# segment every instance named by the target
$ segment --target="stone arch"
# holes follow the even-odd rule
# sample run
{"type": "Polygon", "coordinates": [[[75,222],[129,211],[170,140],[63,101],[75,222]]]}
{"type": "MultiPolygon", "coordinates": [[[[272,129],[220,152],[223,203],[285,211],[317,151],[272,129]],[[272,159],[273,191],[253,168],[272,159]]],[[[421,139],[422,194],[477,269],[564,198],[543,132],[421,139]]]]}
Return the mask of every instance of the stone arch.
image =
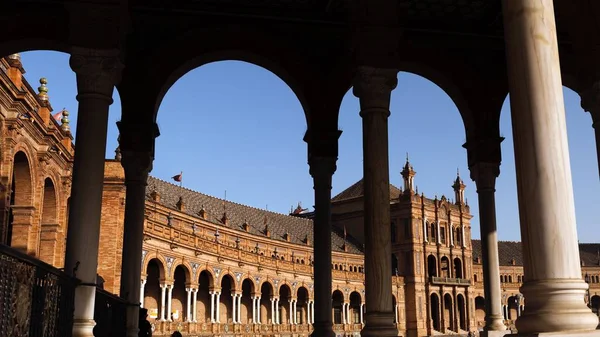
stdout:
{"type": "Polygon", "coordinates": [[[175,259],[172,265],[170,278],[174,279],[175,275],[175,271],[178,267],[182,267],[185,273],[186,282],[191,283],[192,283],[196,280],[192,280],[192,272],[193,268],[191,266],[188,261],[183,261],[180,259],[175,259]]]}
{"type": "Polygon", "coordinates": [[[296,293],[296,300],[297,298],[296,307],[297,312],[296,315],[296,319],[299,324],[306,324],[308,321],[308,302],[310,298],[310,293],[308,289],[304,286],[298,286],[296,293]]]}
{"type": "Polygon", "coordinates": [[[467,311],[465,298],[463,294],[457,294],[456,303],[457,307],[458,321],[459,326],[458,327],[460,330],[467,331],[468,327],[467,316],[467,311]]]}
{"type": "Polygon", "coordinates": [[[165,280],[167,276],[166,269],[167,264],[165,258],[161,255],[155,252],[148,252],[142,262],[142,274],[147,274],[147,268],[149,263],[153,260],[157,260],[158,263],[159,261],[160,273],[160,278],[161,280],[165,280]]]}
{"type": "Polygon", "coordinates": [[[173,40],[172,44],[166,45],[155,53],[152,58],[148,60],[148,64],[161,65],[162,72],[152,80],[157,85],[156,100],[154,108],[154,118],[167,91],[175,82],[188,72],[194,69],[213,62],[231,60],[247,62],[263,68],[271,72],[282,80],[295,94],[307,114],[308,110],[303,85],[310,77],[309,72],[311,68],[302,66],[304,62],[300,56],[301,52],[291,43],[284,48],[273,48],[273,46],[280,45],[284,41],[270,36],[263,31],[242,30],[236,29],[230,30],[227,26],[219,31],[218,37],[212,32],[200,31],[192,31],[173,40]],[[192,42],[197,40],[201,35],[204,43],[200,44],[192,42]]]}
{"type": "Polygon", "coordinates": [[[289,324],[291,316],[290,315],[290,304],[294,294],[292,292],[291,288],[286,282],[280,285],[278,292],[279,299],[278,304],[279,315],[281,324],[289,324]]]}
{"type": "Polygon", "coordinates": [[[35,183],[33,178],[35,175],[33,166],[30,159],[34,157],[29,154],[28,148],[23,143],[15,148],[15,154],[13,158],[13,166],[11,184],[10,206],[8,216],[7,242],[10,246],[23,251],[29,254],[35,254],[36,247],[32,247],[30,244],[32,235],[36,234],[36,228],[33,228],[34,204],[34,195],[35,183]]]}
{"type": "Polygon", "coordinates": [[[464,276],[463,270],[462,261],[459,257],[455,257],[453,261],[454,272],[453,277],[456,278],[463,278],[464,276]]]}
{"type": "Polygon", "coordinates": [[[205,266],[202,270],[198,269],[197,272],[197,276],[198,290],[196,302],[196,315],[198,322],[202,323],[206,323],[211,322],[211,297],[210,293],[215,287],[215,278],[211,271],[205,266]]]}
{"type": "Polygon", "coordinates": [[[441,310],[440,304],[440,300],[438,294],[434,292],[433,291],[430,295],[430,310],[431,324],[431,328],[436,331],[441,331],[441,321],[440,308],[441,310]]]}
{"type": "Polygon", "coordinates": [[[202,267],[198,267],[197,271],[196,272],[196,280],[195,280],[199,285],[200,283],[200,278],[203,272],[207,275],[207,279],[209,283],[208,286],[210,289],[214,289],[214,288],[216,284],[216,279],[214,274],[211,269],[205,265],[202,267]]]}
{"type": "Polygon", "coordinates": [[[241,285],[241,291],[242,295],[240,311],[241,315],[241,323],[251,323],[253,312],[252,314],[253,308],[253,302],[252,298],[256,295],[256,289],[255,284],[250,277],[247,277],[242,280],[241,285]]]}
{"type": "Polygon", "coordinates": [[[273,320],[273,314],[272,310],[271,301],[274,297],[275,293],[274,290],[275,288],[270,280],[263,281],[258,289],[260,289],[260,297],[261,295],[260,304],[260,322],[263,324],[270,324],[273,320]]]}
{"type": "Polygon", "coordinates": [[[271,289],[271,295],[276,294],[275,289],[277,289],[271,279],[266,279],[261,282],[260,282],[258,287],[256,288],[262,290],[266,283],[271,289]]]}
{"type": "Polygon", "coordinates": [[[159,258],[153,257],[145,262],[143,266],[146,275],[146,279],[144,287],[144,291],[142,307],[148,309],[150,319],[160,319],[161,301],[161,286],[165,279],[165,266],[159,258]]]}
{"type": "Polygon", "coordinates": [[[437,277],[438,275],[437,259],[436,258],[433,254],[429,254],[427,258],[427,263],[428,277],[437,277]]]}
{"type": "Polygon", "coordinates": [[[454,315],[455,310],[454,309],[454,299],[450,293],[445,293],[443,297],[443,320],[445,324],[445,328],[452,331],[456,331],[454,315]]]}
{"type": "Polygon", "coordinates": [[[231,279],[231,290],[236,291],[238,290],[238,285],[236,282],[236,278],[234,274],[231,271],[227,270],[223,270],[220,275],[217,284],[219,285],[222,283],[224,278],[226,277],[230,277],[231,279]]]}
{"type": "Polygon", "coordinates": [[[332,296],[333,321],[334,324],[342,324],[343,322],[343,303],[345,302],[344,295],[342,291],[338,289],[337,289],[333,291],[332,296]]]}
{"type": "Polygon", "coordinates": [[[58,256],[59,234],[58,207],[59,204],[57,192],[52,178],[48,177],[44,179],[41,218],[41,226],[39,244],[39,258],[48,263],[54,265],[58,256]]]}
{"type": "Polygon", "coordinates": [[[361,323],[360,316],[361,305],[363,301],[362,297],[359,292],[356,290],[351,292],[349,298],[350,308],[350,323],[358,324],[361,323]]]}
{"type": "Polygon", "coordinates": [[[233,319],[233,294],[236,290],[235,285],[235,277],[227,271],[220,278],[219,284],[221,291],[219,298],[220,313],[219,322],[222,323],[231,323],[233,319]]]}
{"type": "Polygon", "coordinates": [[[440,258],[440,276],[443,277],[451,277],[450,271],[451,267],[449,258],[445,255],[440,258]]]}
{"type": "Polygon", "coordinates": [[[477,322],[481,322],[481,323],[485,322],[485,301],[483,296],[477,296],[475,299],[475,318],[477,322]]]}

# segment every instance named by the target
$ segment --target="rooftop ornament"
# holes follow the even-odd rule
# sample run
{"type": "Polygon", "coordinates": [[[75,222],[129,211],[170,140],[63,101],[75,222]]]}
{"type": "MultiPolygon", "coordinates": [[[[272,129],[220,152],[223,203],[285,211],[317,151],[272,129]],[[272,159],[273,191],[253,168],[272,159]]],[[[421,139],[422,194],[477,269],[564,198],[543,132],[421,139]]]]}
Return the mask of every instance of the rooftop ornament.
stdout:
{"type": "MultiPolygon", "coordinates": [[[[61,128],[64,132],[69,133],[71,132],[70,125],[69,126],[70,121],[68,117],[70,114],[68,110],[64,109],[62,110],[61,127],[61,128]]],[[[120,149],[119,152],[120,154],[120,149]]]]}
{"type": "Polygon", "coordinates": [[[41,100],[46,101],[48,100],[48,92],[47,83],[48,83],[46,78],[40,78],[39,83],[40,81],[40,85],[38,88],[38,92],[39,90],[38,96],[41,100]]]}

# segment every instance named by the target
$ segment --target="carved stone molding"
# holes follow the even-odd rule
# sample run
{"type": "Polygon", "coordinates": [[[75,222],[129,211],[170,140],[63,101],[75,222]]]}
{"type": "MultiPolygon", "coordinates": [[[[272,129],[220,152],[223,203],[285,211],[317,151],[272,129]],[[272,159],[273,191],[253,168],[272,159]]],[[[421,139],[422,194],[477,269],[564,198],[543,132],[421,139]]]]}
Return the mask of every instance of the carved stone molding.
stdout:
{"type": "Polygon", "coordinates": [[[76,74],[77,80],[78,96],[91,94],[100,96],[112,102],[112,94],[114,87],[120,80],[123,66],[118,56],[118,51],[106,51],[84,48],[73,47],[69,63],[71,68],[76,74]]]}
{"type": "Polygon", "coordinates": [[[500,163],[492,163],[482,162],[476,164],[469,167],[471,179],[476,183],[478,193],[482,191],[495,191],[495,185],[496,179],[499,175],[500,171],[500,163]]]}
{"type": "Polygon", "coordinates": [[[125,182],[126,184],[135,182],[145,184],[147,183],[147,178],[149,173],[152,169],[152,165],[154,158],[152,154],[147,152],[127,151],[123,151],[121,154],[121,165],[123,166],[125,174],[125,182]]]}
{"type": "Polygon", "coordinates": [[[326,157],[311,157],[309,160],[309,164],[310,168],[309,171],[311,176],[315,179],[330,179],[327,181],[331,181],[331,177],[335,172],[337,168],[336,164],[337,160],[336,158],[326,157]]]}
{"type": "Polygon", "coordinates": [[[353,94],[360,99],[361,113],[370,109],[375,109],[385,111],[389,114],[389,108],[391,93],[397,86],[397,75],[398,71],[395,69],[388,69],[365,66],[359,66],[356,71],[355,77],[353,83],[353,94]]]}

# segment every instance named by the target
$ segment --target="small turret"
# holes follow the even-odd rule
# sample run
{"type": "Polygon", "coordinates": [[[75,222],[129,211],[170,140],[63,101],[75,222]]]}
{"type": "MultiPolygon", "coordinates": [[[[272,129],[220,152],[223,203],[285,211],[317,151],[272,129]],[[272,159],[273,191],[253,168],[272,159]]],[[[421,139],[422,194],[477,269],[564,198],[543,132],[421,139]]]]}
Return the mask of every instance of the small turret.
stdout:
{"type": "Polygon", "coordinates": [[[407,152],[406,158],[406,162],[401,173],[402,176],[404,180],[404,191],[413,194],[414,192],[414,178],[416,174],[416,171],[414,171],[413,166],[410,164],[408,154],[407,152]]]}
{"type": "Polygon", "coordinates": [[[460,176],[459,171],[457,168],[457,176],[452,187],[454,189],[455,195],[455,202],[457,205],[461,205],[465,203],[464,191],[465,191],[466,186],[460,176]]]}

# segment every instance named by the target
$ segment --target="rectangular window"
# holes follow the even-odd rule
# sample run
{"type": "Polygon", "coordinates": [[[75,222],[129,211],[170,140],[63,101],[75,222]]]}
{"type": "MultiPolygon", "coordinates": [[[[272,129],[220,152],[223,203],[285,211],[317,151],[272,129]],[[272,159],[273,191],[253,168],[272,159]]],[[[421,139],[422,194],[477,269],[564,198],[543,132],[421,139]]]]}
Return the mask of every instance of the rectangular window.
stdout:
{"type": "Polygon", "coordinates": [[[440,229],[440,240],[442,244],[445,244],[446,242],[446,234],[445,227],[441,226],[440,229]]]}
{"type": "Polygon", "coordinates": [[[411,236],[410,230],[411,232],[411,220],[410,218],[406,218],[405,220],[404,218],[404,234],[405,240],[410,240],[411,236]]]}

